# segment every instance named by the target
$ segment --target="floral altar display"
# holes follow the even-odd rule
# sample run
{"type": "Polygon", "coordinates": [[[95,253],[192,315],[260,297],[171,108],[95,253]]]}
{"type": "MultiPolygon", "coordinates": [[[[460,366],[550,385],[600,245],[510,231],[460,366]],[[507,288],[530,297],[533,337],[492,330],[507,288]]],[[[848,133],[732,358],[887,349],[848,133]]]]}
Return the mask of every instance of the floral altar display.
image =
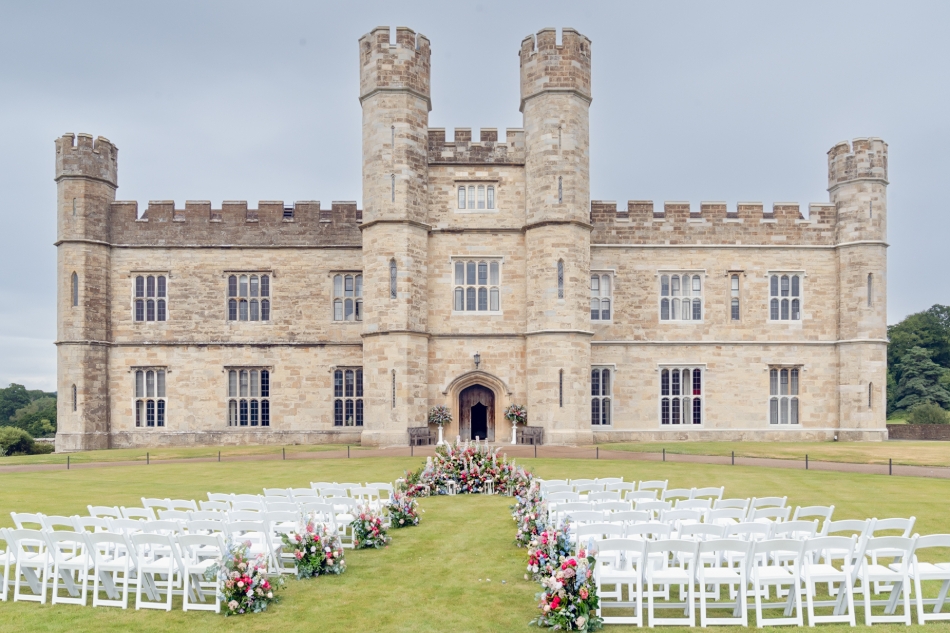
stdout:
{"type": "Polygon", "coordinates": [[[353,533],[354,547],[358,549],[367,549],[372,548],[379,549],[387,546],[391,539],[387,534],[381,515],[373,510],[368,506],[360,506],[356,517],[350,524],[353,533]]]}
{"type": "Polygon", "coordinates": [[[518,425],[525,425],[527,421],[527,415],[526,406],[512,403],[507,406],[504,413],[505,418],[512,423],[512,439],[511,443],[514,445],[517,444],[517,440],[516,429],[518,425]]]}
{"type": "Polygon", "coordinates": [[[418,525],[420,521],[420,513],[423,512],[419,507],[415,498],[404,492],[395,492],[387,505],[390,525],[394,529],[418,525]]]}
{"type": "Polygon", "coordinates": [[[500,447],[493,450],[486,442],[462,442],[457,439],[455,443],[436,446],[436,457],[427,459],[426,465],[418,471],[405,473],[405,493],[412,497],[419,496],[472,493],[485,493],[489,480],[497,494],[515,495],[529,487],[531,483],[531,474],[525,469],[516,465],[514,461],[509,462],[505,454],[500,461],[497,456],[500,447]]]}
{"type": "Polygon", "coordinates": [[[557,630],[589,632],[599,630],[603,625],[603,621],[596,613],[599,603],[593,576],[594,557],[581,548],[576,556],[564,557],[560,563],[553,566],[552,573],[541,580],[542,590],[538,595],[539,607],[543,613],[530,623],[557,630]]]}
{"type": "Polygon", "coordinates": [[[223,605],[225,616],[264,612],[269,604],[278,601],[276,591],[283,583],[283,579],[277,576],[271,581],[267,573],[266,557],[262,554],[254,557],[249,555],[250,541],[236,543],[229,541],[224,557],[205,572],[205,579],[211,581],[217,578],[221,583],[221,591],[218,598],[223,605]]]}
{"type": "Polygon", "coordinates": [[[339,536],[326,525],[315,521],[312,515],[299,525],[295,534],[282,534],[281,537],[285,548],[293,552],[296,568],[297,580],[327,574],[342,574],[346,568],[342,545],[339,536]]]}
{"type": "Polygon", "coordinates": [[[431,424],[437,424],[439,431],[439,436],[437,444],[441,446],[445,443],[443,439],[443,427],[451,423],[452,417],[449,408],[443,405],[439,405],[431,408],[428,415],[428,422],[431,424]]]}

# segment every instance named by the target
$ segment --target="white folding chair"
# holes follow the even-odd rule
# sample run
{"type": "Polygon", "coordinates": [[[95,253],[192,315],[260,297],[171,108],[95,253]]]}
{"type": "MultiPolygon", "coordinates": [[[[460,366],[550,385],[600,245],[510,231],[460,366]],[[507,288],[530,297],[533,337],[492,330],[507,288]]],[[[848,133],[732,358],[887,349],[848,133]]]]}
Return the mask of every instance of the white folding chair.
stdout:
{"type": "Polygon", "coordinates": [[[574,487],[570,485],[566,484],[560,484],[556,485],[552,485],[544,488],[542,491],[543,496],[548,496],[546,495],[562,492],[574,492],[574,487]]]}
{"type": "Polygon", "coordinates": [[[129,585],[133,580],[136,571],[134,549],[125,535],[107,532],[85,533],[86,541],[93,565],[92,607],[107,606],[128,608],[129,585]],[[100,585],[107,598],[100,598],[100,585]],[[121,594],[117,587],[121,582],[121,594]]]}
{"type": "Polygon", "coordinates": [[[320,490],[320,496],[327,499],[344,498],[349,498],[348,488],[338,486],[336,487],[328,487],[320,490]]]}
{"type": "Polygon", "coordinates": [[[909,626],[911,621],[909,570],[917,537],[884,536],[886,537],[868,537],[864,546],[864,557],[860,562],[860,576],[865,612],[865,624],[884,623],[889,622],[902,623],[909,626]],[[890,590],[891,596],[883,615],[873,615],[872,610],[872,584],[875,582],[893,583],[890,590]],[[903,595],[903,614],[894,615],[900,596],[903,595]],[[889,565],[880,564],[877,559],[894,557],[894,563],[889,565]]]}
{"type": "Polygon", "coordinates": [[[264,503],[259,499],[252,500],[236,500],[231,503],[231,511],[252,511],[263,512],[265,508],[264,503]]]}
{"type": "Polygon", "coordinates": [[[46,540],[44,535],[40,530],[26,529],[7,530],[8,542],[15,551],[16,567],[15,565],[14,601],[34,601],[45,605],[47,585],[51,563],[46,540]],[[21,578],[25,580],[33,594],[23,594],[21,578]]]}
{"type": "Polygon", "coordinates": [[[577,525],[574,535],[575,544],[574,551],[578,552],[579,550],[596,551],[600,542],[609,539],[618,539],[624,537],[624,526],[618,523],[589,523],[577,525]]]}
{"type": "Polygon", "coordinates": [[[857,543],[857,537],[830,536],[826,537],[808,538],[805,542],[802,560],[802,574],[805,585],[804,589],[806,597],[809,626],[813,626],[817,623],[826,623],[845,622],[855,627],[855,612],[853,598],[853,581],[852,564],[857,543]],[[818,582],[839,583],[845,593],[847,613],[839,613],[837,607],[832,615],[815,615],[815,597],[818,582]],[[822,552],[832,549],[844,552],[842,568],[838,569],[828,562],[821,562],[822,552]]]}
{"type": "Polygon", "coordinates": [[[14,549],[8,536],[6,528],[0,528],[0,539],[5,543],[6,547],[0,550],[0,564],[3,568],[3,583],[0,587],[0,601],[6,601],[8,598],[9,582],[10,570],[11,566],[15,567],[15,556],[14,549]]]}
{"type": "Polygon", "coordinates": [[[380,482],[374,482],[370,483],[366,483],[367,487],[376,488],[380,493],[380,497],[389,497],[393,495],[394,491],[394,487],[392,483],[380,482]]]}
{"type": "Polygon", "coordinates": [[[168,504],[169,499],[149,498],[142,497],[141,499],[143,508],[152,508],[153,510],[164,509],[171,509],[168,504]]]}
{"type": "Polygon", "coordinates": [[[266,559],[268,565],[276,569],[281,547],[281,544],[274,545],[271,538],[269,529],[262,517],[259,521],[233,521],[228,523],[228,531],[233,540],[250,541],[249,553],[253,556],[263,555],[266,559]]]}
{"type": "Polygon", "coordinates": [[[227,513],[229,522],[240,521],[263,521],[266,513],[262,511],[253,510],[247,509],[249,510],[232,510],[231,512],[227,513]]]}
{"type": "Polygon", "coordinates": [[[657,490],[650,490],[634,491],[628,490],[624,492],[623,499],[635,503],[641,501],[653,501],[657,500],[657,490]]]}
{"type": "Polygon", "coordinates": [[[636,483],[632,482],[622,482],[607,483],[605,489],[607,491],[615,491],[623,493],[630,491],[636,491],[636,483]]]}
{"type": "Polygon", "coordinates": [[[107,519],[109,526],[109,532],[120,533],[127,535],[143,532],[145,522],[137,519],[107,519]]]}
{"type": "Polygon", "coordinates": [[[668,484],[668,480],[650,480],[646,481],[640,481],[638,487],[638,491],[652,490],[656,492],[662,496],[662,492],[666,490],[668,484]]]}
{"type": "MultiPolygon", "coordinates": [[[[266,508],[267,512],[274,511],[288,511],[293,512],[297,511],[297,504],[293,501],[283,501],[265,500],[266,508]]],[[[284,499],[279,497],[275,499],[284,499]]]]}
{"type": "Polygon", "coordinates": [[[227,519],[228,511],[220,511],[203,510],[195,512],[188,512],[188,521],[208,520],[219,521],[223,521],[227,519]]]}
{"type": "MultiPolygon", "coordinates": [[[[894,535],[904,537],[910,537],[915,523],[915,517],[906,518],[875,519],[874,523],[868,534],[871,537],[894,535]],[[897,532],[897,534],[882,534],[886,532],[897,532]]],[[[889,585],[879,582],[875,582],[874,587],[874,593],[881,593],[888,592],[892,589],[889,585]]],[[[899,552],[889,553],[885,552],[875,553],[872,557],[872,563],[876,564],[878,556],[888,557],[899,555],[899,552]]]]}
{"type": "Polygon", "coordinates": [[[610,513],[626,512],[632,510],[632,504],[628,501],[595,501],[592,505],[593,509],[610,513]]]}
{"type": "Polygon", "coordinates": [[[637,501],[635,509],[639,511],[650,511],[655,519],[661,512],[670,510],[672,507],[672,503],[668,501],[637,501]]]}
{"type": "Polygon", "coordinates": [[[641,562],[646,559],[644,552],[646,540],[624,539],[604,539],[597,544],[595,569],[593,573],[599,602],[596,614],[602,618],[605,624],[630,624],[643,625],[643,607],[642,603],[643,577],[641,562]],[[621,616],[610,615],[605,609],[619,609],[634,608],[634,616],[625,615],[621,616]],[[625,600],[623,593],[625,586],[628,594],[625,600]],[[614,589],[608,590],[611,585],[614,589]]]}
{"type": "Polygon", "coordinates": [[[169,510],[196,511],[200,509],[199,508],[195,500],[179,499],[170,499],[167,503],[169,510]]]}
{"type": "Polygon", "coordinates": [[[746,512],[744,509],[736,508],[721,508],[719,509],[713,509],[708,512],[704,518],[704,522],[712,524],[725,525],[734,525],[745,520],[746,512]]]}
{"type": "MultiPolygon", "coordinates": [[[[866,519],[862,520],[848,520],[826,521],[822,524],[820,536],[857,536],[859,547],[863,545],[873,529],[875,519],[866,519]]],[[[844,559],[848,553],[832,547],[823,551],[822,559],[825,563],[833,565],[835,560],[844,559]]],[[[836,596],[838,591],[833,585],[829,585],[829,595],[836,596]]],[[[859,571],[859,565],[854,568],[859,571]]]]}
{"type": "Polygon", "coordinates": [[[596,480],[592,479],[582,478],[577,479],[573,479],[568,482],[574,489],[576,491],[579,486],[584,486],[596,483],[596,480]]]}
{"type": "Polygon", "coordinates": [[[290,498],[297,501],[304,500],[311,500],[314,498],[322,496],[318,491],[311,488],[294,488],[290,490],[290,498]]]}
{"type": "Polygon", "coordinates": [[[263,491],[265,497],[285,499],[283,500],[289,500],[293,498],[292,492],[288,489],[274,488],[264,488],[263,491]]]}
{"type": "Polygon", "coordinates": [[[211,511],[226,512],[231,509],[230,501],[199,501],[200,511],[211,511]]]}
{"type": "Polygon", "coordinates": [[[748,507],[748,511],[750,518],[754,511],[767,508],[784,508],[787,503],[787,496],[783,497],[771,497],[757,498],[753,497],[750,502],[748,507]]]}
{"type": "Polygon", "coordinates": [[[153,521],[157,519],[157,517],[151,507],[139,508],[128,508],[124,506],[120,508],[122,514],[122,518],[127,519],[153,521]]]}
{"type": "Polygon", "coordinates": [[[695,582],[695,564],[699,543],[675,539],[661,539],[656,541],[647,541],[644,549],[645,571],[645,590],[647,595],[649,622],[651,627],[658,625],[678,625],[695,626],[694,588],[695,582]],[[673,585],[680,585],[680,599],[684,599],[682,593],[685,586],[685,605],[681,602],[664,602],[658,608],[669,609],[683,609],[685,617],[656,617],[655,612],[657,607],[655,598],[660,595],[657,585],[667,588],[673,585]]]}
{"type": "Polygon", "coordinates": [[[751,578],[756,609],[756,620],[757,626],[792,624],[803,627],[803,617],[801,599],[801,564],[804,542],[791,539],[770,539],[752,543],[752,555],[748,563],[751,567],[751,578]],[[776,587],[778,596],[780,588],[788,587],[789,594],[786,602],[763,604],[763,598],[767,598],[771,586],[776,587]],[[783,617],[771,618],[763,618],[763,608],[784,608],[783,617]]]}
{"type": "Polygon", "coordinates": [[[700,523],[703,516],[703,512],[699,510],[685,510],[671,509],[669,510],[664,510],[660,512],[659,520],[670,525],[673,532],[678,533],[681,526],[685,524],[694,523],[700,523]]]}
{"type": "Polygon", "coordinates": [[[41,515],[41,522],[45,531],[69,531],[71,532],[76,530],[75,517],[56,515],[41,515]]]}
{"type": "Polygon", "coordinates": [[[224,517],[219,519],[207,520],[192,520],[185,523],[184,528],[186,533],[192,535],[218,535],[226,539],[228,535],[227,523],[224,517]]]}
{"type": "Polygon", "coordinates": [[[673,489],[667,489],[663,490],[660,499],[664,501],[687,500],[691,498],[692,493],[692,489],[684,488],[677,488],[673,489]]]}
{"type": "Polygon", "coordinates": [[[88,505],[87,508],[90,516],[97,518],[107,518],[109,517],[118,519],[123,518],[119,507],[99,506],[88,505]]]}
{"type": "Polygon", "coordinates": [[[23,513],[11,512],[10,514],[17,529],[20,530],[26,529],[41,530],[45,529],[44,522],[43,524],[44,515],[40,513],[23,513]]]}
{"type": "Polygon", "coordinates": [[[943,613],[942,609],[946,601],[950,584],[950,562],[943,562],[935,563],[918,561],[917,553],[927,549],[942,548],[946,557],[946,550],[950,548],[950,534],[935,534],[933,535],[921,536],[917,538],[910,570],[910,576],[913,580],[919,624],[924,624],[928,621],[945,620],[950,620],[950,612],[943,613]],[[921,581],[943,581],[936,599],[930,601],[925,601],[921,581]],[[934,605],[930,613],[925,612],[925,604],[930,602],[934,605]]]}
{"type": "Polygon", "coordinates": [[[747,512],[750,503],[750,499],[731,498],[727,499],[722,499],[714,500],[713,505],[713,510],[724,509],[740,509],[747,512]]]}
{"type": "Polygon", "coordinates": [[[255,501],[260,502],[261,498],[261,495],[253,494],[233,494],[229,496],[232,503],[235,501],[255,501]]]}
{"type": "Polygon", "coordinates": [[[610,485],[614,484],[623,483],[623,477],[608,477],[604,478],[598,478],[595,480],[597,483],[601,483],[606,485],[610,485]]]}
{"type": "Polygon", "coordinates": [[[94,565],[92,557],[88,551],[84,535],[78,532],[46,531],[45,535],[49,554],[52,562],[52,575],[51,604],[73,604],[85,606],[87,600],[88,578],[89,571],[94,565]],[[70,596],[59,596],[60,582],[70,596]]]}
{"type": "MultiPolygon", "coordinates": [[[[748,626],[747,579],[748,562],[752,543],[745,540],[713,538],[698,542],[696,572],[700,603],[700,626],[715,625],[735,625],[748,626]],[[714,608],[719,609],[734,606],[732,617],[709,617],[708,612],[709,605],[707,601],[710,596],[706,586],[713,586],[714,608]],[[730,595],[736,596],[736,604],[725,604],[719,601],[721,585],[727,585],[730,595]],[[723,566],[717,562],[728,559],[736,562],[736,566],[723,566]],[[711,562],[709,566],[705,564],[707,560],[711,562]]],[[[688,528],[695,529],[702,527],[709,529],[717,527],[712,525],[702,526],[693,525],[688,528]]]]}
{"type": "Polygon", "coordinates": [[[100,518],[92,516],[83,517],[77,516],[73,517],[76,528],[76,531],[93,533],[106,532],[110,529],[107,518],[100,518]]]}
{"type": "Polygon", "coordinates": [[[213,502],[221,502],[230,504],[233,497],[233,495],[229,493],[215,493],[207,492],[208,501],[213,502]]]}
{"type": "Polygon", "coordinates": [[[598,492],[592,492],[588,494],[588,502],[603,501],[620,501],[621,497],[620,493],[616,491],[602,491],[598,492]]]}
{"type": "Polygon", "coordinates": [[[191,512],[179,510],[158,510],[158,519],[164,521],[186,521],[191,520],[191,512]]]}
{"type": "Polygon", "coordinates": [[[652,518],[652,513],[644,511],[628,510],[620,512],[614,512],[609,515],[610,522],[619,523],[625,526],[640,523],[644,523],[649,522],[652,518]]]}
{"type": "Polygon", "coordinates": [[[139,533],[129,537],[136,559],[137,580],[136,585],[136,610],[144,608],[171,611],[174,589],[177,584],[175,576],[180,574],[181,566],[178,553],[173,536],[165,534],[139,533]],[[161,602],[162,586],[164,584],[165,599],[161,602]],[[147,593],[146,599],[141,598],[143,590],[147,593]],[[161,580],[161,576],[166,576],[166,581],[161,580]]]}
{"type": "Polygon", "coordinates": [[[601,484],[594,482],[575,486],[575,492],[583,499],[590,500],[590,494],[604,491],[606,484],[601,484]]]}
{"type": "Polygon", "coordinates": [[[814,506],[796,507],[791,519],[793,521],[797,520],[820,519],[822,522],[831,520],[835,506],[832,505],[828,506],[814,506]]]}
{"type": "Polygon", "coordinates": [[[201,610],[220,612],[220,602],[217,597],[222,588],[218,577],[211,581],[205,580],[205,574],[226,552],[222,538],[218,535],[189,534],[177,537],[182,567],[181,574],[183,581],[182,611],[201,610]]]}
{"type": "Polygon", "coordinates": [[[711,509],[712,503],[712,499],[678,499],[674,505],[674,509],[681,510],[679,509],[692,510],[701,510],[704,514],[711,509]]]}
{"type": "Polygon", "coordinates": [[[724,486],[719,488],[713,487],[693,488],[691,499],[708,499],[711,501],[721,500],[724,493],[724,486]]]}
{"type": "Polygon", "coordinates": [[[750,510],[746,520],[752,522],[779,523],[787,521],[791,511],[790,507],[764,507],[750,510]]]}

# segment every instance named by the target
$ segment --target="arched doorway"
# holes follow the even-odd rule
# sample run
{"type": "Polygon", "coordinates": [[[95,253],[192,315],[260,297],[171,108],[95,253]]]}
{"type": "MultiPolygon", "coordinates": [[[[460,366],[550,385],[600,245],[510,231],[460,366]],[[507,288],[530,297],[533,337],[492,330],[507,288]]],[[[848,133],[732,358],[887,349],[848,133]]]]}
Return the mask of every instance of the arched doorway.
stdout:
{"type": "Polygon", "coordinates": [[[476,437],[483,440],[494,441],[495,437],[495,422],[494,417],[495,411],[494,392],[490,389],[481,385],[473,385],[461,391],[459,398],[460,423],[459,428],[461,438],[474,440],[476,437]]]}

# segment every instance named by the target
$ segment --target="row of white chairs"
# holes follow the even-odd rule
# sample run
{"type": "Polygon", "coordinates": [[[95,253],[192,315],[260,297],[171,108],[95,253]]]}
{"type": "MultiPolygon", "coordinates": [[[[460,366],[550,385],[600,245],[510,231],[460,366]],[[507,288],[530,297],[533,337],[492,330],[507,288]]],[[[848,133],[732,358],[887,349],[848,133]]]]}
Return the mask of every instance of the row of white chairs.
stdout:
{"type": "Polygon", "coordinates": [[[608,623],[644,625],[644,597],[650,626],[669,624],[694,626],[697,600],[699,604],[700,625],[721,624],[748,626],[749,591],[754,599],[757,626],[789,624],[804,626],[802,595],[806,598],[809,625],[824,622],[842,622],[855,626],[854,593],[859,593],[863,599],[866,625],[881,622],[911,624],[911,597],[914,593],[918,623],[950,619],[950,613],[942,613],[950,580],[950,563],[922,563],[916,555],[926,549],[950,547],[950,535],[870,537],[863,540],[854,535],[813,537],[804,539],[772,538],[757,541],[734,538],[715,538],[704,540],[660,538],[656,540],[625,538],[608,538],[597,542],[594,576],[600,598],[598,613],[608,623]],[[818,602],[816,584],[838,585],[837,598],[818,602]],[[941,580],[944,588],[936,598],[925,598],[921,582],[941,580]],[[891,594],[887,600],[873,600],[874,584],[886,582],[891,594]],[[725,608],[733,613],[727,617],[711,617],[708,610],[725,608]],[[680,602],[669,601],[670,586],[680,586],[680,602]],[[783,614],[776,618],[764,618],[764,609],[783,609],[783,614]],[[658,609],[676,609],[677,617],[658,617],[658,609]],[[771,586],[776,588],[776,597],[787,596],[785,600],[767,602],[771,586]],[[632,609],[634,615],[610,615],[615,608],[632,609]],[[815,607],[832,607],[831,615],[816,615],[815,607]],[[721,586],[728,586],[731,602],[721,599],[721,586]],[[871,608],[884,606],[884,614],[875,614],[871,608]],[[892,559],[892,563],[882,564],[880,559],[892,559]],[[927,605],[934,606],[930,612],[924,611],[927,605]],[[841,559],[840,569],[833,561],[841,559]],[[902,605],[903,613],[894,613],[902,605]]]}
{"type": "MultiPolygon", "coordinates": [[[[610,495],[614,493],[605,492],[589,495],[586,500],[580,500],[569,493],[555,493],[555,499],[548,501],[549,520],[556,524],[560,516],[566,512],[586,509],[610,511],[622,511],[635,510],[649,512],[654,519],[663,514],[671,512],[694,513],[698,516],[712,515],[717,518],[745,521],[765,520],[778,521],[794,520],[808,518],[830,519],[833,512],[833,506],[817,506],[797,507],[794,514],[789,506],[771,505],[777,502],[772,499],[761,499],[747,509],[736,507],[727,507],[713,508],[707,499],[680,500],[676,502],[655,500],[618,500],[612,497],[602,497],[598,495],[610,495]]],[[[783,498],[779,500],[784,505],[783,498]]]]}
{"type": "Polygon", "coordinates": [[[780,512],[787,507],[787,497],[772,497],[740,499],[716,499],[708,497],[697,497],[693,498],[675,497],[664,499],[657,499],[654,491],[609,491],[587,492],[583,493],[566,491],[545,493],[544,498],[550,510],[564,503],[591,502],[622,502],[635,505],[639,510],[641,503],[654,510],[682,509],[717,510],[734,510],[751,519],[755,513],[769,508],[780,512]]]}

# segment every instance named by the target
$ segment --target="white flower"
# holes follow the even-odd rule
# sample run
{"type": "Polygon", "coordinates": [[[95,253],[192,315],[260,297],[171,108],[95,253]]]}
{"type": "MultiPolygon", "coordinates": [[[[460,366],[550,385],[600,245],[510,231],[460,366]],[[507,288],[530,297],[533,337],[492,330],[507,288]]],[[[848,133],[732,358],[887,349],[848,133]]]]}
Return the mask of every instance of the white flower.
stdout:
{"type": "Polygon", "coordinates": [[[310,549],[311,553],[315,553],[316,551],[316,547],[312,545],[310,549]]]}

